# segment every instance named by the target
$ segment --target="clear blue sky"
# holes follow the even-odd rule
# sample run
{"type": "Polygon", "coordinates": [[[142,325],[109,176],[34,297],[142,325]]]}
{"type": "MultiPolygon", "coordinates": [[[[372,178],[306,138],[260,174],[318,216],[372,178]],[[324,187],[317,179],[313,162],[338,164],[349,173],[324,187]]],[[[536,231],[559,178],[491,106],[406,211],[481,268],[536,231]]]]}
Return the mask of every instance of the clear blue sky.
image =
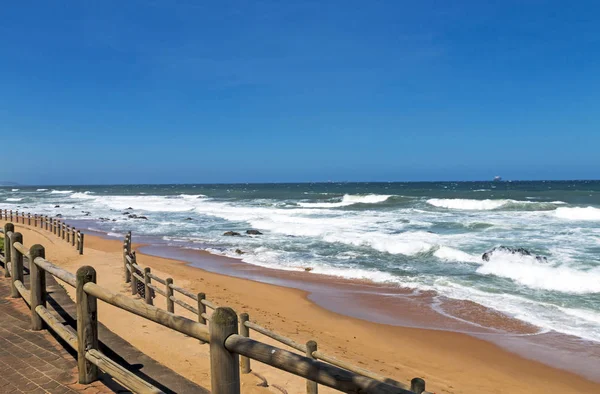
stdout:
{"type": "Polygon", "coordinates": [[[497,174],[512,179],[539,179],[600,178],[600,4],[596,1],[227,1],[72,1],[7,1],[2,4],[0,31],[0,120],[2,159],[0,179],[34,184],[105,183],[169,183],[358,180],[456,180],[489,179],[497,174]],[[21,144],[7,146],[10,137],[21,144]]]}

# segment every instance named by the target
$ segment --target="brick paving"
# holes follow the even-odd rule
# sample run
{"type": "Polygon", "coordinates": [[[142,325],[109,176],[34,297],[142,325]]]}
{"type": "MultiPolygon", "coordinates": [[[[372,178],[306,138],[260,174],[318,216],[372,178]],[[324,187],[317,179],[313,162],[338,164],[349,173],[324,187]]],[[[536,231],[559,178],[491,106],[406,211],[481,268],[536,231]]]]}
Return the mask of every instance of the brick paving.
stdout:
{"type": "Polygon", "coordinates": [[[0,280],[0,393],[49,393],[53,394],[74,393],[86,393],[90,394],[115,392],[107,387],[101,380],[88,385],[78,385],[77,363],[73,356],[67,352],[57,340],[45,330],[36,332],[30,330],[30,309],[22,298],[10,298],[10,287],[9,279],[3,277],[3,271],[0,280]]]}

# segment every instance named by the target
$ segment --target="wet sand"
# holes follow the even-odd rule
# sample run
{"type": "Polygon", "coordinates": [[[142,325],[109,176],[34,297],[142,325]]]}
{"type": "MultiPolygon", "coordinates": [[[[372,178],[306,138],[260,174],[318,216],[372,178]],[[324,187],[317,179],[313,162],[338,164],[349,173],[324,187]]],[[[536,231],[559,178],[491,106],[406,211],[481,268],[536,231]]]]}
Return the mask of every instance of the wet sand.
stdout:
{"type": "MultiPolygon", "coordinates": [[[[205,292],[208,299],[219,305],[230,306],[239,312],[249,312],[251,320],[300,342],[314,339],[319,343],[319,349],[360,366],[404,382],[418,376],[427,380],[428,390],[439,393],[493,393],[600,392],[600,384],[577,374],[543,364],[507,350],[524,352],[535,359],[536,344],[523,347],[522,338],[541,337],[548,334],[532,335],[537,329],[464,303],[438,301],[436,294],[418,293],[396,288],[315,275],[310,273],[269,270],[203,252],[177,249],[177,260],[153,256],[157,251],[148,246],[134,245],[138,250],[138,262],[163,278],[172,277],[175,283],[194,292],[205,292]],[[448,317],[425,305],[432,302],[443,309],[454,308],[463,320],[448,317]],[[478,327],[467,321],[483,319],[489,322],[478,327]]],[[[100,302],[99,319],[111,329],[157,360],[202,385],[209,387],[208,346],[100,302]]],[[[47,247],[47,259],[73,272],[81,265],[92,265],[97,269],[99,285],[127,295],[129,287],[123,283],[122,242],[86,234],[86,252],[81,257],[65,242],[48,233],[33,229],[24,229],[22,225],[17,228],[23,233],[25,244],[42,243],[47,247]]],[[[253,361],[253,370],[266,378],[272,387],[266,388],[254,386],[260,381],[252,375],[243,375],[243,392],[275,392],[273,384],[283,387],[290,393],[303,393],[306,389],[303,380],[253,361]]],[[[271,344],[275,342],[253,332],[253,337],[271,344]]],[[[157,295],[156,306],[164,306],[164,300],[157,295]]],[[[188,312],[177,307],[176,312],[191,317],[188,312]]],[[[567,349],[565,355],[577,354],[567,349]]],[[[557,338],[547,337],[550,343],[557,338]]]]}

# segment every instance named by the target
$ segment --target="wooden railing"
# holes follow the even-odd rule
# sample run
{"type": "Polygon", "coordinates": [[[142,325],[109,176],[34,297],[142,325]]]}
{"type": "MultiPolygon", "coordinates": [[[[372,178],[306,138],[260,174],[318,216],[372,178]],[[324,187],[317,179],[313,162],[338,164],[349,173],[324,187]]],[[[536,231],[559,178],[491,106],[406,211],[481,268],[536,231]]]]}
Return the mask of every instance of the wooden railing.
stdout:
{"type": "MultiPolygon", "coordinates": [[[[195,294],[185,289],[175,286],[171,278],[163,279],[151,273],[151,268],[138,265],[136,254],[132,249],[132,243],[131,232],[127,232],[123,244],[124,279],[126,283],[131,283],[131,295],[139,294],[146,304],[153,305],[152,290],[166,298],[168,312],[174,313],[174,304],[179,305],[198,316],[198,322],[204,324],[211,319],[206,313],[206,306],[216,311],[218,308],[215,304],[207,300],[204,292],[195,294]],[[175,291],[197,302],[198,308],[172,296],[175,291]],[[153,284],[152,280],[164,285],[164,290],[153,284]]],[[[295,350],[305,354],[309,360],[321,360],[331,365],[345,370],[403,390],[418,393],[425,393],[425,381],[421,378],[412,378],[410,386],[390,378],[381,375],[336,358],[318,350],[316,341],[312,340],[302,344],[250,321],[248,313],[240,313],[239,318],[239,335],[245,338],[249,338],[251,329],[290,347],[295,350]]],[[[240,353],[241,373],[246,374],[251,372],[250,360],[254,358],[240,353]]],[[[309,377],[307,381],[307,394],[314,394],[318,393],[318,382],[309,377]]]]}
{"type": "Polygon", "coordinates": [[[39,223],[39,228],[50,232],[69,243],[81,254],[83,254],[84,246],[84,233],[72,226],[66,224],[62,221],[56,218],[52,218],[46,215],[40,215],[16,211],[4,209],[0,211],[0,220],[3,219],[7,221],[19,223],[37,227],[39,223]]]}

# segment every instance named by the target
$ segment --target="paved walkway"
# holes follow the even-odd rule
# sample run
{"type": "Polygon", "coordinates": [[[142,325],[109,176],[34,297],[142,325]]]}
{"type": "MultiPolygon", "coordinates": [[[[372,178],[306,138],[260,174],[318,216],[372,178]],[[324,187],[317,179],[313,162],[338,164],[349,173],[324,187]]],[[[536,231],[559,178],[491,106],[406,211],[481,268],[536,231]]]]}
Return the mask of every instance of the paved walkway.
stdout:
{"type": "Polygon", "coordinates": [[[3,270],[0,270],[2,274],[0,278],[0,393],[50,393],[54,394],[71,393],[114,393],[100,380],[89,385],[81,385],[77,383],[78,377],[76,360],[45,330],[35,332],[30,330],[30,309],[22,298],[10,299],[10,284],[9,279],[4,278],[3,270]]]}

